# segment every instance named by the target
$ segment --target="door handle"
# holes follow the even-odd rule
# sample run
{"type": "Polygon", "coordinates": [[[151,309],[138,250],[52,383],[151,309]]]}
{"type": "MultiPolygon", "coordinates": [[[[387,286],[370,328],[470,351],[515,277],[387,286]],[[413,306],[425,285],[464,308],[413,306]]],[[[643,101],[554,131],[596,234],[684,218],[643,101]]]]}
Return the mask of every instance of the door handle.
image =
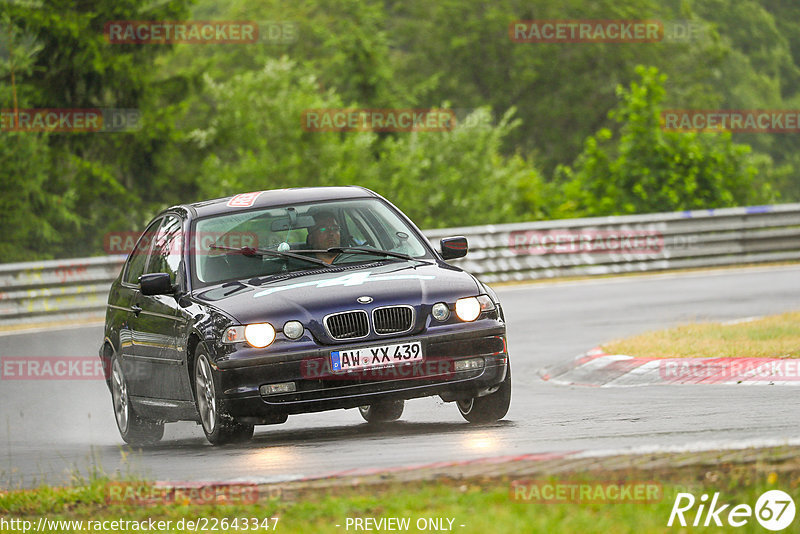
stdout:
{"type": "Polygon", "coordinates": [[[134,313],[135,316],[138,316],[142,310],[142,309],[139,305],[135,304],[130,307],[130,308],[134,313]]]}

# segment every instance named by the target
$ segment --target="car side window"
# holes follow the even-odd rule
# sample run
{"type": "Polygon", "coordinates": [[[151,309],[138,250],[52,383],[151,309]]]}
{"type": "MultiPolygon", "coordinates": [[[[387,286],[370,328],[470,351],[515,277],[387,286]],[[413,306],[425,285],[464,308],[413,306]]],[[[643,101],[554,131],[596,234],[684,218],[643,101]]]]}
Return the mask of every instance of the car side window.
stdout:
{"type": "Polygon", "coordinates": [[[373,239],[368,235],[365,224],[360,220],[360,214],[351,213],[350,211],[344,211],[344,220],[347,232],[347,233],[351,238],[354,246],[373,245],[373,239]]]}
{"type": "Polygon", "coordinates": [[[159,219],[150,224],[140,238],[128,259],[125,268],[125,273],[123,276],[123,281],[128,284],[137,285],[139,277],[143,274],[153,240],[162,221],[159,217],[159,219]]]}
{"type": "Polygon", "coordinates": [[[163,223],[154,237],[154,243],[145,272],[148,273],[169,273],[172,284],[176,283],[181,261],[183,244],[183,237],[181,219],[173,215],[168,215],[163,218],[163,223]]]}

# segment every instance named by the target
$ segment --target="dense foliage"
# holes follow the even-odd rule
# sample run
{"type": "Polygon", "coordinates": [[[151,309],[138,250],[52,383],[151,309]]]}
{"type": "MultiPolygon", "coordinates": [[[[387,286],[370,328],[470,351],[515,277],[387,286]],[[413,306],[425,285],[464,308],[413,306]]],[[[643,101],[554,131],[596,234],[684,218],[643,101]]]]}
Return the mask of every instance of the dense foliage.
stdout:
{"type": "Polygon", "coordinates": [[[0,5],[0,108],[127,108],[141,111],[141,129],[122,132],[50,133],[0,131],[0,262],[100,254],[105,232],[138,230],[149,217],[170,204],[276,187],[342,184],[364,185],[388,197],[424,228],[569,217],[678,210],[800,200],[800,153],[796,134],[667,133],[658,122],[662,109],[800,109],[800,33],[796,3],[776,0],[672,0],[575,0],[559,4],[541,0],[405,0],[297,0],[151,1],[141,0],[4,0],[0,5]],[[144,45],[109,43],[103,33],[105,23],[119,20],[224,20],[281,21],[296,24],[296,39],[281,43],[144,45]],[[656,19],[700,29],[689,39],[670,39],[656,43],[517,43],[508,38],[509,23],[528,19],[656,19]],[[312,132],[300,127],[304,110],[322,108],[394,108],[454,108],[460,120],[455,130],[443,132],[312,132]]]}

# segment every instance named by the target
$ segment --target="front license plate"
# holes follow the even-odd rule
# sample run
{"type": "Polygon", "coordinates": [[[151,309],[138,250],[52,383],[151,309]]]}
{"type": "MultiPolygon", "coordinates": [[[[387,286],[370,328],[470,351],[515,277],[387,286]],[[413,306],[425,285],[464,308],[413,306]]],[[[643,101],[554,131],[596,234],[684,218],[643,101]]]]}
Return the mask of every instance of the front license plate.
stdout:
{"type": "Polygon", "coordinates": [[[363,348],[352,350],[331,351],[331,370],[335,372],[359,369],[363,369],[387,366],[410,362],[416,362],[424,360],[421,341],[363,348]]]}

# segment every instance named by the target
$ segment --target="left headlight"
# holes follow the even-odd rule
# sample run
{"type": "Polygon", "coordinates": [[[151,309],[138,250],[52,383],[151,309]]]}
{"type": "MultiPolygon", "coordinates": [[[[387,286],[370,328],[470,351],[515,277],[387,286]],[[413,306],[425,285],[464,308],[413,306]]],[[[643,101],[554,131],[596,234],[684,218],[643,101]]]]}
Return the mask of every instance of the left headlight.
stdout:
{"type": "Polygon", "coordinates": [[[455,308],[456,314],[462,321],[469,322],[476,320],[482,312],[494,310],[495,306],[489,295],[480,295],[476,297],[468,297],[457,300],[455,304],[455,308]]]}
{"type": "Polygon", "coordinates": [[[269,345],[274,341],[276,334],[274,327],[269,323],[256,323],[243,326],[239,326],[229,327],[223,335],[222,341],[227,344],[245,341],[251,346],[255,348],[263,348],[269,345]]]}

